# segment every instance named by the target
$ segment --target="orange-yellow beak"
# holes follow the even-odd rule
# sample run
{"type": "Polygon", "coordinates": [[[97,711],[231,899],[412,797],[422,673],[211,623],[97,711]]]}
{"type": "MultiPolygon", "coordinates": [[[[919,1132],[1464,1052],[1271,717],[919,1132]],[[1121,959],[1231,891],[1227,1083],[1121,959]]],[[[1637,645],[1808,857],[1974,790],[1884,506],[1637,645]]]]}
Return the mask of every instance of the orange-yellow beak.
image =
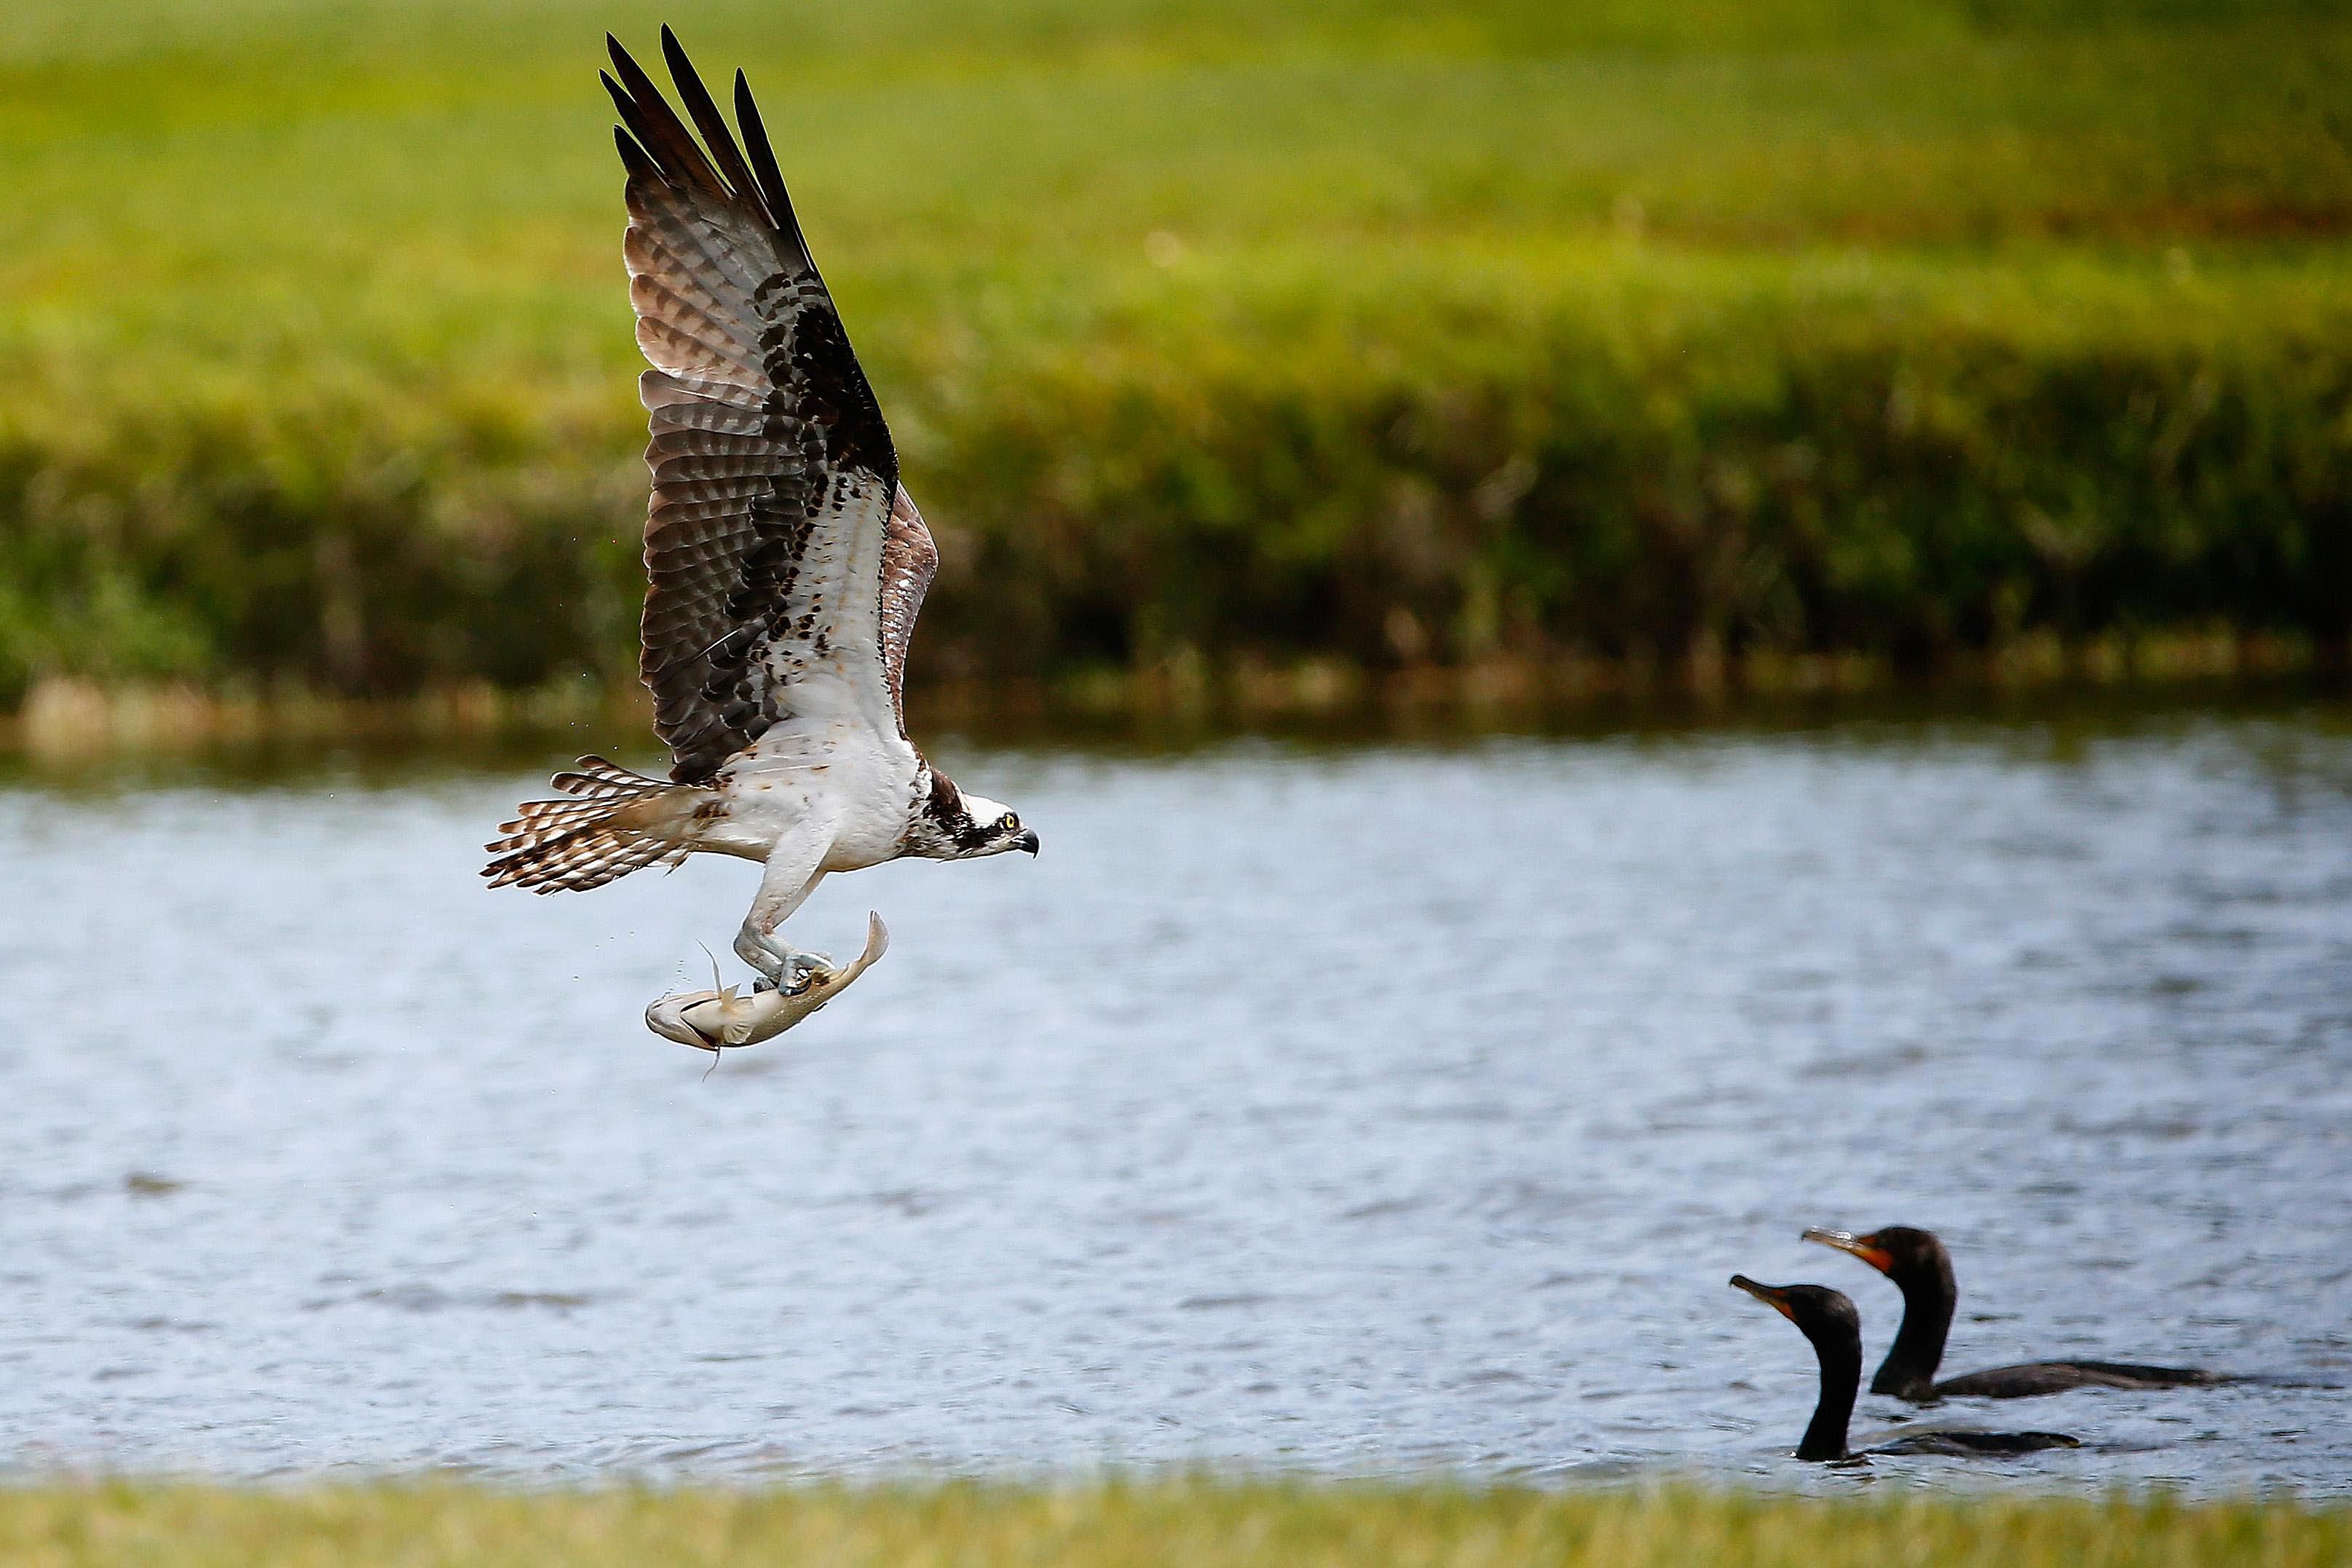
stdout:
{"type": "Polygon", "coordinates": [[[1877,1244],[1875,1233],[1858,1236],[1846,1232],[1810,1227],[1802,1234],[1801,1239],[1824,1245],[1854,1256],[1883,1274],[1890,1273],[1894,1260],[1891,1253],[1877,1244]]]}
{"type": "Polygon", "coordinates": [[[1743,1275],[1736,1274],[1729,1281],[1730,1285],[1771,1306],[1784,1316],[1794,1320],[1794,1314],[1789,1303],[1783,1289],[1764,1285],[1743,1275]]]}

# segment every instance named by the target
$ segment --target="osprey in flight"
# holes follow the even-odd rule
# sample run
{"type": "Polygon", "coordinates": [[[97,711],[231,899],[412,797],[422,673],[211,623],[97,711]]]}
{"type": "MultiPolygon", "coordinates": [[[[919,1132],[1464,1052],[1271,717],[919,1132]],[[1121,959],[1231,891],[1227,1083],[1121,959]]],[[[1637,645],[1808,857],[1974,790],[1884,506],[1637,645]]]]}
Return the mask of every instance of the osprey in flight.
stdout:
{"type": "MultiPolygon", "coordinates": [[[[908,856],[959,861],[1039,845],[1006,806],[961,791],[917,751],[905,731],[902,685],[911,632],[939,558],[931,537],[903,486],[890,434],[808,249],[743,74],[733,84],[740,144],[667,26],[662,50],[698,142],[642,68],[608,35],[629,221],[625,246],[639,345],[653,367],[639,382],[651,428],[641,675],[654,695],[656,730],[675,758],[667,780],[642,776],[592,757],[551,781],[563,798],[526,802],[488,848],[490,884],[582,892],[647,865],[709,852],[761,861],[766,869],[734,947],[774,991],[818,1005],[854,975],[785,945],[776,931],[824,876],[908,856]]],[[[665,1034],[715,1049],[719,1039],[675,1006],[665,1034]]]]}

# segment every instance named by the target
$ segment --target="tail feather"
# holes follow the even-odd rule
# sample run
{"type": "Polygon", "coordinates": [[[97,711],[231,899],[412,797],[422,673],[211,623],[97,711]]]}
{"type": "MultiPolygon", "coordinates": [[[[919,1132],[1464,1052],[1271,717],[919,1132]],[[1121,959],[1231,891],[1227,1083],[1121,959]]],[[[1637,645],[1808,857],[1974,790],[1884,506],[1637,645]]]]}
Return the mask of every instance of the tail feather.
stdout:
{"type": "Polygon", "coordinates": [[[681,836],[661,830],[680,826],[691,812],[670,810],[700,789],[632,773],[599,758],[583,757],[574,769],[555,774],[551,783],[568,799],[525,801],[515,819],[500,825],[500,836],[485,846],[493,858],[481,873],[494,888],[517,883],[541,894],[590,890],[649,864],[682,859],[690,848],[681,836]]]}

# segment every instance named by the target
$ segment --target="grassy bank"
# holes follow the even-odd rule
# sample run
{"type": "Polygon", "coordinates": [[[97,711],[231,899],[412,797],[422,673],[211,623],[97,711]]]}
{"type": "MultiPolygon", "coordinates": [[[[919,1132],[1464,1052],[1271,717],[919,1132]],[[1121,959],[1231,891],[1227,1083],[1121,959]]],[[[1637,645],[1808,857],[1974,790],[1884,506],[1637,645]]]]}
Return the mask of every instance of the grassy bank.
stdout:
{"type": "Polygon", "coordinates": [[[2352,1516],[2286,1502],[2211,1504],[2007,1499],[1823,1501],[1686,1491],[1569,1495],[1412,1488],[1192,1484],[1108,1485],[1054,1491],[961,1486],[735,1492],[502,1493],[454,1488],[378,1488],[280,1493],[141,1486],[0,1493],[0,1559],[52,1568],[136,1563],[165,1568],[295,1564],[664,1565],[672,1568],[751,1563],[1016,1564],[1033,1568],[1181,1563],[1192,1566],[1413,1563],[1524,1568],[1556,1565],[1863,1568],[1896,1562],[1918,1568],[2114,1568],[2144,1563],[2176,1568],[2319,1568],[2352,1554],[2352,1516]]]}
{"type": "MultiPolygon", "coordinates": [[[[752,69],[813,233],[948,552],[916,674],[966,684],[1228,661],[1393,669],[1587,659],[1701,671],[1832,654],[1910,670],[2037,640],[2255,636],[2338,651],[2352,601],[2352,26],[2325,5],[2021,0],[1860,6],[1832,0],[1726,0],[1678,9],[1476,0],[1435,19],[1408,5],[1040,0],[988,10],[903,0],[870,7],[698,6],[688,43],[752,69]]],[[[98,10],[38,0],[0,43],[0,193],[37,219],[0,259],[0,706],[52,675],[393,694],[484,681],[511,691],[627,681],[643,483],[605,117],[591,77],[604,26],[646,43],[655,11],[509,0],[486,7],[110,0],[98,10]]]]}

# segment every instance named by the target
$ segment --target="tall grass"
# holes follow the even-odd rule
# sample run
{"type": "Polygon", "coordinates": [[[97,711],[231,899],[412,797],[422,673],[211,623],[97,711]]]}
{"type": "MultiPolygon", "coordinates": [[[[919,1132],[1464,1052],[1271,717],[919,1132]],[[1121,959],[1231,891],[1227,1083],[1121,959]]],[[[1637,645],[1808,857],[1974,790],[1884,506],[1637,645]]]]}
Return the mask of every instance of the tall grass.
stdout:
{"type": "Polygon", "coordinates": [[[0,1558],[62,1568],[136,1563],[151,1568],[361,1564],[690,1568],[741,1563],[823,1563],[834,1568],[927,1563],[1075,1568],[1180,1563],[1192,1568],[1424,1563],[1463,1568],[1876,1568],[1890,1563],[1929,1568],[2321,1567],[2352,1553],[2352,1523],[2344,1511],[2281,1502],[2212,1504],[2015,1499],[1814,1500],[1690,1491],[1569,1494],[1395,1487],[1186,1482],[1039,1490],[966,1485],[728,1491],[621,1491],[513,1494],[446,1487],[367,1487],[281,1493],[131,1485],[0,1493],[0,1558]]]}
{"type": "MultiPolygon", "coordinates": [[[[1139,0],[759,7],[729,0],[683,19],[706,68],[751,67],[807,221],[949,557],[917,659],[930,674],[1030,674],[1211,649],[1410,664],[1576,650],[1637,656],[1854,649],[1919,663],[2008,637],[2189,624],[2342,640],[2352,498],[2352,26],[2325,5],[1715,0],[1683,7],[1139,0]]],[[[626,679],[641,486],[613,162],[592,74],[604,25],[648,44],[651,6],[113,0],[93,8],[42,1],[0,29],[0,196],[21,219],[0,275],[0,702],[45,674],[273,681],[375,693],[474,678],[519,686],[626,679]]]]}

